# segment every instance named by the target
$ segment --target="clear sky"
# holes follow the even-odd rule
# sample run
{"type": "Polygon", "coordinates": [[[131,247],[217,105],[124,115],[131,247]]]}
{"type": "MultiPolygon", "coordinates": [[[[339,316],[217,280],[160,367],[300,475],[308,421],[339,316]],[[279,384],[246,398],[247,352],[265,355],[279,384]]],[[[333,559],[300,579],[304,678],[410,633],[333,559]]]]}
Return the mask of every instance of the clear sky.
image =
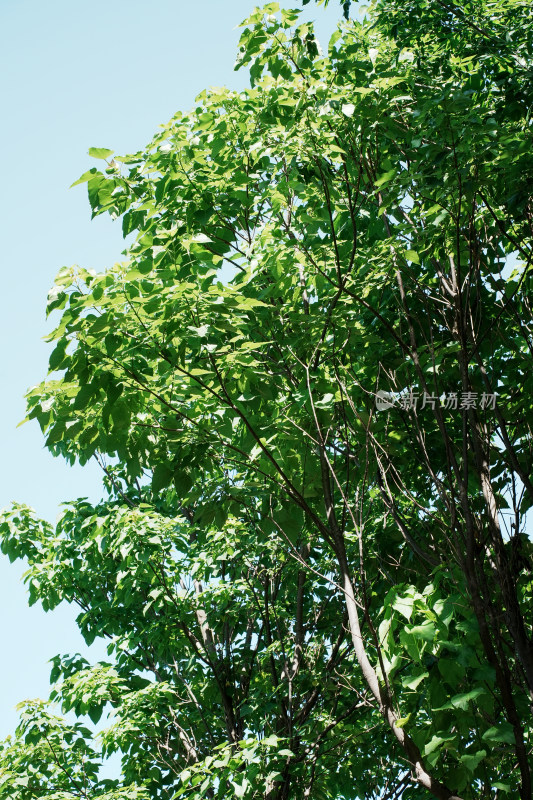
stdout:
{"type": "MultiPolygon", "coordinates": [[[[204,0],[198,3],[187,0],[93,0],[89,3],[67,0],[0,0],[0,65],[2,188],[0,193],[1,247],[0,332],[4,362],[0,398],[0,508],[16,501],[30,504],[42,517],[54,521],[61,501],[85,495],[95,500],[100,496],[98,467],[71,468],[47,454],[36,422],[15,428],[24,415],[24,392],[45,377],[49,346],[41,340],[50,328],[44,317],[45,300],[59,267],[75,263],[100,271],[120,258],[123,245],[119,223],[102,216],[91,222],[85,186],[68,189],[69,185],[96,162],[87,156],[88,147],[107,147],[119,154],[138,151],[177,110],[190,108],[197,93],[210,84],[244,88],[247,75],[233,71],[239,33],[234,27],[254,9],[254,0],[204,0]]],[[[14,704],[26,698],[48,696],[49,659],[57,653],[87,652],[74,622],[77,611],[65,605],[47,615],[38,607],[28,608],[21,576],[24,567],[0,555],[0,627],[3,655],[0,661],[0,739],[13,730],[17,720],[14,704]]],[[[326,11],[310,3],[304,16],[317,19],[317,30],[324,49],[340,15],[340,4],[333,0],[326,11]]],[[[87,657],[104,657],[103,647],[94,644],[87,657]]]]}

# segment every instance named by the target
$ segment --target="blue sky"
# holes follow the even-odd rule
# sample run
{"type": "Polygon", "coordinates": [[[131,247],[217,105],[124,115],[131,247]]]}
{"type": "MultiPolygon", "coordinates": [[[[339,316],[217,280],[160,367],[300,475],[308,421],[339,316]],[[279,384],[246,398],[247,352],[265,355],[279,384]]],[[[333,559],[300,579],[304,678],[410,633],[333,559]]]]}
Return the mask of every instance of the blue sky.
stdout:
{"type": "MultiPolygon", "coordinates": [[[[76,263],[100,271],[120,258],[123,245],[119,223],[102,216],[91,222],[85,187],[67,188],[95,162],[86,155],[89,146],[107,147],[122,155],[142,148],[162,124],[179,109],[188,109],[198,93],[208,85],[246,86],[246,74],[233,71],[239,33],[234,27],[253,10],[254,0],[206,0],[194,3],[187,0],[93,0],[89,3],[58,0],[0,0],[0,76],[3,124],[0,129],[3,189],[0,195],[0,218],[2,222],[0,317],[0,334],[3,352],[2,389],[0,393],[0,508],[16,501],[30,504],[44,519],[55,520],[61,501],[85,495],[95,500],[100,496],[100,475],[96,464],[74,469],[46,453],[38,426],[34,422],[15,428],[24,415],[24,392],[45,377],[49,346],[41,339],[50,328],[44,317],[46,296],[60,267],[76,263]]],[[[49,659],[57,653],[82,652],[95,660],[105,653],[97,644],[88,651],[75,627],[76,610],[65,605],[47,615],[38,607],[28,608],[21,577],[24,567],[0,555],[0,602],[3,612],[0,627],[4,655],[0,662],[0,739],[12,731],[18,718],[13,706],[22,699],[48,695],[49,659]]],[[[309,4],[305,17],[316,19],[320,41],[325,46],[340,14],[338,3],[333,0],[327,10],[309,4]]]]}

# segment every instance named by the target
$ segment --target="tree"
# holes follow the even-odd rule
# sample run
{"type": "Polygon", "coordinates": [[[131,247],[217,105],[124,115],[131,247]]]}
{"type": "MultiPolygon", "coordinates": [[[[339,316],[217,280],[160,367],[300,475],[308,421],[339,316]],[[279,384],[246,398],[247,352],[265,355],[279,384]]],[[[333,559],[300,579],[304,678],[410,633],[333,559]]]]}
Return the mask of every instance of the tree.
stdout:
{"type": "Polygon", "coordinates": [[[89,732],[49,718],[47,709],[30,708],[16,739],[6,745],[4,797],[19,784],[27,795],[128,797],[415,798],[531,797],[530,703],[533,690],[532,548],[524,526],[533,500],[531,432],[531,205],[532,11],[519,0],[460,6],[435,0],[380,0],[364,23],[342,24],[323,57],[310,27],[273,3],[253,13],[244,26],[238,63],[250,71],[251,89],[240,93],[218,88],[203,92],[190,114],[177,114],[142,153],[120,159],[107,150],[93,150],[107,165],[84,174],[94,215],[111,212],[136,239],[123,262],[98,275],[78,268],[60,272],[47,309],[61,312],[47,381],[28,393],[29,418],[38,419],[51,451],[72,461],[97,458],[105,471],[108,499],[95,509],[80,501],[68,509],[55,531],[18,507],[3,518],[3,551],[30,559],[30,595],[51,607],[64,598],[81,604],[80,626],[86,637],[109,636],[114,663],[95,665],[57,660],[52,679],[64,678],[53,694],[66,708],[98,717],[107,702],[116,708],[117,723],[102,739],[103,752],[123,751],[123,782],[97,783],[89,732]],[[50,769],[29,774],[28,761],[39,765],[48,749],[62,754],[50,769]],[[59,744],[46,744],[49,728],[59,744]]]}

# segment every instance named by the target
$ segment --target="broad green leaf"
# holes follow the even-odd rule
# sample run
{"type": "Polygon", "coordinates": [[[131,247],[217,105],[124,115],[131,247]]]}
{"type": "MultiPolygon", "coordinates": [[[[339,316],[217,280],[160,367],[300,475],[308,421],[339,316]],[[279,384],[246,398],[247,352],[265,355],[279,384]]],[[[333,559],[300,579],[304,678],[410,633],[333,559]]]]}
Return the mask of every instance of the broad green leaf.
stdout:
{"type": "Polygon", "coordinates": [[[104,148],[100,148],[90,147],[88,153],[91,157],[104,160],[108,158],[112,155],[114,151],[104,148]]]}

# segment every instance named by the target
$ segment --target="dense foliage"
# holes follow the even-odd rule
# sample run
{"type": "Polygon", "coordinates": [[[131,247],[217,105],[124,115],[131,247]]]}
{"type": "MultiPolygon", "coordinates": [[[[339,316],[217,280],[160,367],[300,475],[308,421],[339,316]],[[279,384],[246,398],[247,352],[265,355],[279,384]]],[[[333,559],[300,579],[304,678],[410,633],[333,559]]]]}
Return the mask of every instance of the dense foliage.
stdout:
{"type": "Polygon", "coordinates": [[[237,64],[251,73],[249,91],[206,90],[190,113],[178,113],[141,153],[121,158],[102,148],[91,153],[107,163],[84,174],[94,215],[110,212],[134,238],[124,261],[99,275],[77,267],[60,271],[49,297],[48,313],[59,311],[48,380],[28,393],[29,419],[38,419],[50,450],[72,462],[96,458],[105,472],[106,499],[94,507],[84,500],[67,504],[56,528],[37,519],[27,507],[17,506],[2,515],[2,550],[12,558],[28,558],[30,598],[51,609],[64,599],[80,606],[79,626],[87,641],[108,639],[109,662],[92,665],[75,656],[54,659],[52,701],[85,722],[73,723],[44,701],[26,706],[16,735],[4,743],[0,759],[0,798],[266,798],[274,800],[305,798],[531,798],[531,699],[533,695],[532,546],[524,528],[533,497],[532,203],[533,9],[523,0],[453,4],[438,0],[377,0],[365,22],[343,21],[324,56],[309,24],[298,24],[298,13],[269,4],[245,21],[237,64]],[[99,780],[99,762],[114,751],[123,754],[121,780],[99,780]],[[86,714],[95,725],[112,710],[109,725],[94,735],[86,714]]]}

